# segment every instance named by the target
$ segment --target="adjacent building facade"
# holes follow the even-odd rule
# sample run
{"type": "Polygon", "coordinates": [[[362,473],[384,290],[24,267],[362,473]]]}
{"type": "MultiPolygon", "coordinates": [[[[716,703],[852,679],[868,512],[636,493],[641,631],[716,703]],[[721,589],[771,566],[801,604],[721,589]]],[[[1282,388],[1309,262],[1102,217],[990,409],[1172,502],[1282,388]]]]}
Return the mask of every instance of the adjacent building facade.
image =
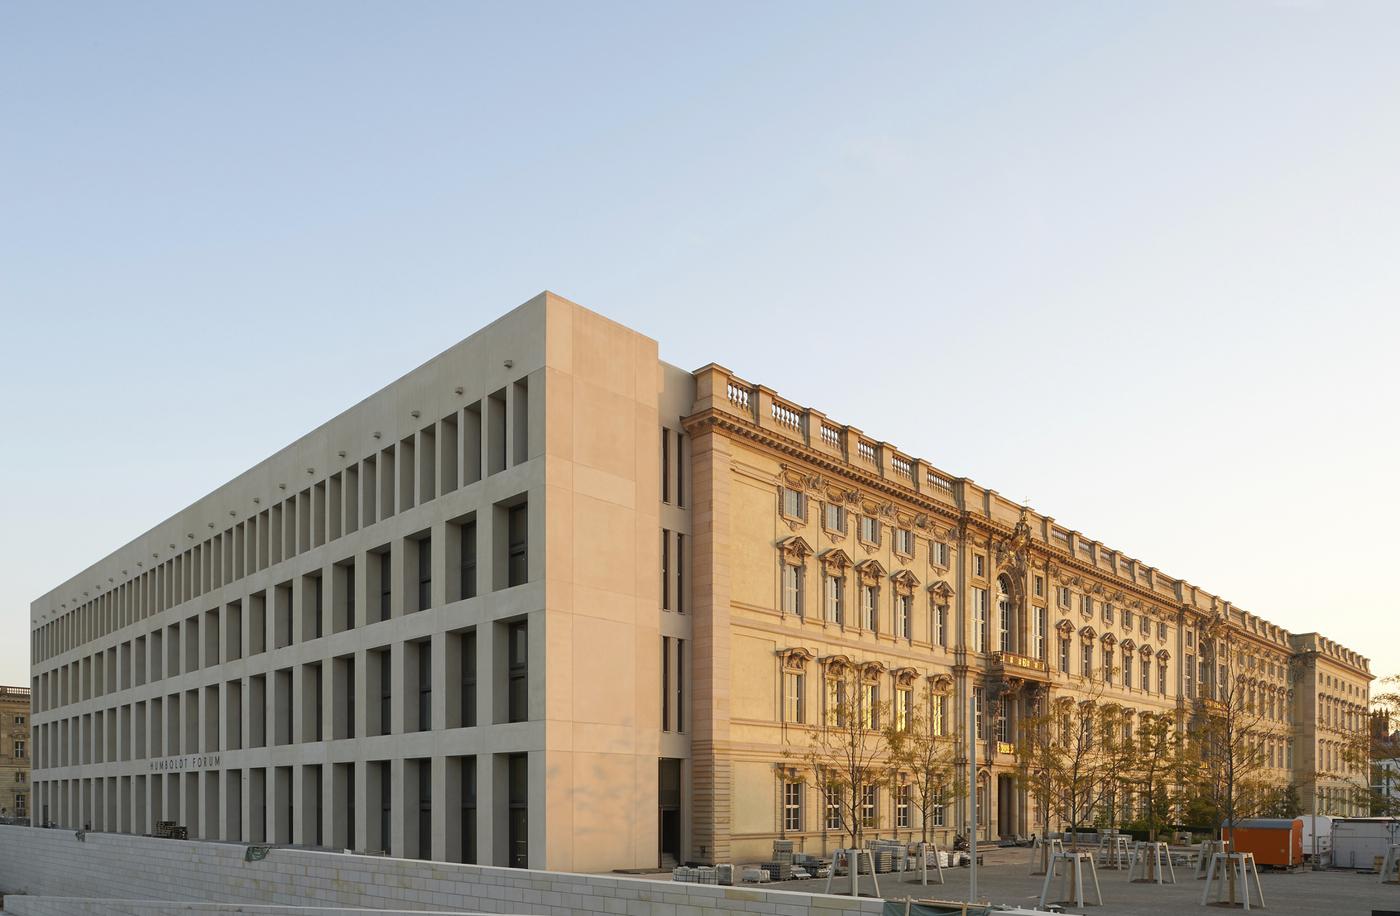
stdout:
{"type": "MultiPolygon", "coordinates": [[[[858,670],[865,690],[925,713],[966,755],[967,710],[976,707],[982,835],[1029,833],[1038,821],[1015,777],[1014,739],[1027,702],[1094,691],[1140,716],[1178,715],[1215,688],[1218,650],[1240,665],[1266,714],[1269,769],[1283,785],[1314,764],[1298,747],[1328,739],[1303,730],[1313,702],[1347,714],[1366,705],[1367,660],[1314,634],[1297,636],[1119,551],[712,364],[691,373],[659,361],[656,342],[551,294],[541,294],[32,603],[34,817],[62,825],[144,833],[173,820],[195,836],[387,851],[395,855],[572,870],[650,867],[669,862],[764,859],[779,835],[817,853],[840,844],[824,797],[793,765],[794,748],[822,721],[833,674],[858,670]]],[[[894,787],[867,800],[878,833],[904,836],[920,828],[904,792],[894,787]]],[[[966,802],[950,797],[930,815],[939,838],[967,826],[966,802]]]]}
{"type": "Polygon", "coordinates": [[[0,819],[27,819],[30,815],[30,688],[24,687],[0,686],[0,819]]]}

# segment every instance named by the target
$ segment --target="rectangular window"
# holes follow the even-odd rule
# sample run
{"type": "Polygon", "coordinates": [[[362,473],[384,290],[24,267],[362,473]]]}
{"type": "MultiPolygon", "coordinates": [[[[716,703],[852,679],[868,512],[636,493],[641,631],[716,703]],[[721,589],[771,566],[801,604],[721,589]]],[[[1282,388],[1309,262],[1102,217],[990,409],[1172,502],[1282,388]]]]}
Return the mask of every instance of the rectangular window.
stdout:
{"type": "Polygon", "coordinates": [[[934,794],[931,809],[932,826],[937,827],[945,827],[945,811],[946,807],[942,791],[940,790],[934,794]]]}
{"type": "Polygon", "coordinates": [[[465,599],[476,597],[477,593],[477,527],[475,519],[461,524],[460,533],[459,574],[460,598],[465,599]]]}
{"type": "Polygon", "coordinates": [[[390,551],[386,549],[379,557],[379,621],[389,620],[391,614],[392,584],[392,567],[390,551]]]}
{"type": "Polygon", "coordinates": [[[1039,574],[1034,577],[1034,595],[1039,598],[1045,595],[1045,578],[1039,574]]]}
{"type": "Polygon", "coordinates": [[[1127,609],[1123,609],[1122,614],[1122,623],[1125,628],[1130,629],[1132,628],[1134,615],[1132,611],[1127,609]]]}
{"type": "Polygon", "coordinates": [[[930,545],[930,558],[932,564],[945,568],[949,566],[949,546],[944,542],[933,541],[930,545]]]}
{"type": "Polygon", "coordinates": [[[895,826],[902,829],[910,826],[910,805],[912,787],[908,784],[899,784],[895,790],[895,826]]]}
{"type": "Polygon", "coordinates": [[[971,588],[973,619],[973,651],[987,652],[988,626],[988,594],[986,589],[980,588],[971,588]]]}
{"type": "Polygon", "coordinates": [[[675,609],[680,613],[685,612],[685,576],[684,553],[685,535],[678,532],[675,536],[675,547],[673,559],[675,570],[675,609]]]}
{"type": "Polygon", "coordinates": [[[461,759],[460,782],[461,800],[460,843],[461,862],[471,864],[477,862],[477,757],[464,755],[461,759]]]}
{"type": "Polygon", "coordinates": [[[1113,608],[1111,604],[1112,603],[1104,602],[1102,610],[1104,622],[1111,624],[1113,621],[1113,608]]]}
{"type": "Polygon", "coordinates": [[[508,587],[524,584],[528,581],[528,504],[522,503],[509,509],[508,518],[508,587]]]}
{"type": "Polygon", "coordinates": [[[1159,640],[1165,640],[1167,636],[1167,627],[1165,622],[1158,622],[1157,629],[1157,635],[1159,640]]]}
{"type": "Polygon", "coordinates": [[[863,727],[870,730],[878,730],[880,726],[879,705],[879,685],[872,683],[862,683],[861,688],[861,709],[863,727]]]}
{"type": "Polygon", "coordinates": [[[863,629],[874,633],[878,633],[878,598],[879,590],[877,586],[862,584],[860,587],[862,619],[861,624],[863,629]]]}
{"type": "Polygon", "coordinates": [[[1048,615],[1047,609],[1042,607],[1035,607],[1032,613],[1032,650],[1034,658],[1043,660],[1046,658],[1045,645],[1048,615]]]}
{"type": "Polygon", "coordinates": [[[661,604],[663,610],[671,610],[670,568],[669,564],[671,532],[667,529],[662,529],[660,544],[660,568],[661,578],[660,587],[662,599],[661,604]]]}
{"type": "Polygon", "coordinates": [[[947,713],[948,697],[944,694],[935,694],[932,699],[930,710],[930,733],[935,736],[942,736],[947,734],[947,713]]]}
{"type": "Polygon", "coordinates": [[[934,644],[943,647],[947,647],[947,607],[939,605],[935,605],[932,612],[932,640],[934,644]]]}
{"type": "Polygon", "coordinates": [[[845,508],[840,504],[828,502],[825,506],[825,527],[831,531],[844,534],[846,530],[846,515],[845,508]]]}
{"type": "Polygon", "coordinates": [[[899,594],[895,596],[896,621],[896,636],[907,639],[912,639],[912,615],[913,595],[899,594]]]}
{"type": "Polygon", "coordinates": [[[826,681],[825,721],[828,726],[845,727],[846,711],[846,686],[843,680],[833,678],[826,681]]]}
{"type": "Polygon", "coordinates": [[[1066,586],[1057,586],[1057,604],[1063,608],[1069,608],[1071,605],[1071,598],[1070,589],[1066,586]]]}
{"type": "Polygon", "coordinates": [[[1104,647],[1102,651],[1102,672],[1104,683],[1111,683],[1111,678],[1114,654],[1112,649],[1108,647],[1104,647]]]}
{"type": "Polygon", "coordinates": [[[829,830],[842,830],[842,791],[839,787],[829,786],[824,789],[825,817],[825,827],[829,830]]]}
{"type": "Polygon", "coordinates": [[[983,689],[979,687],[973,690],[975,740],[984,740],[985,736],[984,721],[984,694],[983,689]]]}
{"type": "Polygon", "coordinates": [[[900,553],[906,556],[913,556],[915,551],[914,542],[914,535],[912,531],[904,529],[896,529],[895,534],[895,550],[900,553]]]}
{"type": "Polygon", "coordinates": [[[805,723],[805,673],[788,671],[784,673],[784,722],[799,724],[805,723]]]}
{"type": "Polygon", "coordinates": [[[1063,673],[1070,674],[1070,640],[1063,637],[1059,639],[1059,670],[1063,673]]]}
{"type": "Polygon", "coordinates": [[[827,575],[824,579],[824,611],[825,619],[828,623],[843,624],[844,620],[844,577],[839,577],[827,575]]]}
{"type": "MultiPolygon", "coordinates": [[[[1165,660],[1158,663],[1157,671],[1158,693],[1164,695],[1167,693],[1167,668],[1165,660]]],[[[1272,707],[1270,712],[1272,718],[1272,707]]],[[[1270,699],[1272,705],[1272,695],[1270,699]]]]}
{"type": "Polygon", "coordinates": [[[802,590],[803,578],[803,568],[783,562],[782,567],[783,591],[783,602],[782,609],[784,613],[802,616],[803,612],[802,590]]]}
{"type": "Polygon", "coordinates": [[[1092,616],[1093,610],[1093,601],[1092,597],[1086,594],[1081,596],[1081,612],[1086,618],[1092,616]]]}
{"type": "Polygon", "coordinates": [[[510,624],[508,631],[508,699],[507,722],[522,722],[528,720],[528,638],[527,623],[522,621],[510,624]]]}
{"type": "Polygon", "coordinates": [[[874,785],[866,785],[862,787],[861,812],[861,823],[863,827],[872,828],[878,826],[878,787],[874,785]]]}
{"type": "Polygon", "coordinates": [[[474,629],[462,634],[459,641],[459,663],[461,675],[460,687],[459,710],[460,723],[464,727],[474,727],[477,723],[477,635],[474,629]]]}
{"type": "Polygon", "coordinates": [[[1151,688],[1151,662],[1149,658],[1144,658],[1141,667],[1141,687],[1144,692],[1150,692],[1151,688]]]}
{"type": "Polygon", "coordinates": [[[1081,659],[1082,669],[1081,673],[1083,677],[1088,678],[1092,676],[1093,666],[1094,661],[1093,656],[1093,648],[1092,643],[1086,643],[1082,645],[1081,659]]]}
{"type": "Polygon", "coordinates": [[[1133,672],[1133,658],[1131,652],[1126,649],[1123,652],[1123,686],[1131,688],[1133,684],[1132,676],[1133,672]]]}
{"type": "Polygon", "coordinates": [[[986,559],[984,555],[974,553],[972,557],[972,575],[979,577],[985,577],[986,559]]]}
{"type": "Polygon", "coordinates": [[[872,545],[879,545],[880,541],[880,532],[881,526],[877,518],[866,516],[862,516],[860,522],[860,539],[872,545]]]}
{"type": "Polygon", "coordinates": [[[912,713],[912,704],[913,692],[909,689],[900,688],[896,690],[895,717],[895,726],[897,730],[904,731],[908,729],[912,713]]]}
{"type": "Polygon", "coordinates": [[[795,782],[784,782],[784,811],[783,815],[785,831],[802,831],[802,814],[801,810],[802,790],[802,784],[795,782]]]}
{"type": "Polygon", "coordinates": [[[425,610],[431,607],[431,593],[432,589],[431,537],[423,537],[417,541],[417,601],[416,610],[425,610]]]}
{"type": "Polygon", "coordinates": [[[425,640],[417,644],[418,684],[417,731],[428,731],[432,726],[432,676],[431,641],[425,640]]]}
{"type": "Polygon", "coordinates": [[[783,486],[781,500],[782,514],[790,518],[805,520],[805,511],[806,499],[805,494],[800,491],[789,488],[783,486]]]}
{"type": "Polygon", "coordinates": [[[663,427],[661,431],[661,492],[662,502],[668,505],[671,501],[670,492],[671,463],[670,440],[670,430],[663,427]]]}

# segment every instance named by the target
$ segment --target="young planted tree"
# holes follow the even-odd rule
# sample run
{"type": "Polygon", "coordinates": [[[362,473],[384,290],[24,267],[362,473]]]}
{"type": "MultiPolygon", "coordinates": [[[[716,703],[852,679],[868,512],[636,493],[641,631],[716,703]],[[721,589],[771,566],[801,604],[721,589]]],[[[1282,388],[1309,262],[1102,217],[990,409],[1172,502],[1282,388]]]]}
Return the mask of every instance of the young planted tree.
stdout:
{"type": "Polygon", "coordinates": [[[1347,790],[1359,807],[1375,817],[1400,818],[1400,785],[1396,784],[1395,770],[1400,764],[1400,674],[1378,681],[1376,692],[1371,695],[1369,718],[1347,735],[1343,743],[1342,760],[1347,790]]]}
{"type": "Polygon", "coordinates": [[[1103,702],[1101,685],[1091,688],[1091,696],[1078,700],[1063,697],[1046,704],[1024,721],[1016,747],[1021,779],[1038,800],[1045,829],[1055,822],[1070,833],[1069,848],[1078,851],[1079,830],[1094,823],[1117,786],[1124,768],[1124,744],[1119,738],[1122,732],[1123,712],[1115,705],[1103,702]]]}
{"type": "Polygon", "coordinates": [[[837,811],[848,849],[860,848],[867,830],[878,829],[878,804],[871,809],[866,803],[870,795],[891,783],[890,702],[879,697],[875,681],[863,667],[847,664],[829,665],[825,673],[825,700],[820,723],[802,729],[797,748],[790,754],[807,770],[814,785],[821,789],[830,810],[837,811]]]}
{"type": "MultiPolygon", "coordinates": [[[[927,844],[935,808],[964,791],[966,780],[957,764],[957,747],[952,735],[947,732],[948,721],[942,714],[937,718],[918,708],[907,713],[906,721],[893,723],[887,734],[891,766],[907,775],[912,805],[920,813],[921,841],[927,844]]],[[[942,699],[934,696],[934,703],[942,699]]]]}
{"type": "Polygon", "coordinates": [[[1124,782],[1132,785],[1142,798],[1149,839],[1156,839],[1159,821],[1169,814],[1179,801],[1180,790],[1192,766],[1190,751],[1171,714],[1143,714],[1138,719],[1134,746],[1125,753],[1124,782]]]}
{"type": "MultiPolygon", "coordinates": [[[[1232,631],[1224,619],[1213,623],[1204,630],[1211,674],[1196,705],[1191,730],[1195,755],[1194,782],[1197,787],[1199,807],[1210,817],[1216,838],[1225,841],[1225,828],[1232,827],[1241,819],[1261,813],[1268,800],[1270,786],[1264,775],[1266,759],[1263,738],[1265,719],[1244,673],[1232,631]]],[[[1236,903],[1235,871],[1228,869],[1228,904],[1236,903]]]]}

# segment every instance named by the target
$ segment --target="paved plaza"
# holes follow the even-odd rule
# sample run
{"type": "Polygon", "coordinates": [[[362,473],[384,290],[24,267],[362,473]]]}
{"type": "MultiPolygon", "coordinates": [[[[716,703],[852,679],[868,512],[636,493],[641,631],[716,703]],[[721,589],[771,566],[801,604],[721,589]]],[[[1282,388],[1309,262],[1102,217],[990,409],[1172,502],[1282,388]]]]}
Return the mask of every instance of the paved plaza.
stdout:
{"type": "MultiPolygon", "coordinates": [[[[1261,870],[1260,875],[1266,906],[1262,912],[1274,916],[1347,916],[1400,910],[1400,885],[1381,885],[1376,875],[1343,870],[1283,872],[1261,870]]],[[[1162,916],[1166,914],[1218,912],[1220,908],[1200,906],[1204,881],[1195,879],[1193,866],[1177,866],[1177,886],[1129,883],[1127,870],[1099,869],[1099,879],[1105,906],[1067,907],[1065,913],[1086,913],[1101,916],[1162,916]]],[[[977,871],[981,897],[995,903],[1032,907],[1038,903],[1044,877],[1029,875],[1030,850],[994,848],[984,851],[984,865],[977,871]]],[[[925,890],[917,879],[897,874],[880,875],[880,894],[888,900],[902,900],[906,897],[961,901],[968,898],[970,869],[946,868],[944,886],[931,883],[925,890]]],[[[825,892],[825,878],[777,883],[764,886],[785,890],[825,892]]],[[[833,882],[832,893],[848,893],[850,881],[842,875],[833,882]]],[[[868,879],[862,878],[862,894],[872,893],[868,879]]]]}

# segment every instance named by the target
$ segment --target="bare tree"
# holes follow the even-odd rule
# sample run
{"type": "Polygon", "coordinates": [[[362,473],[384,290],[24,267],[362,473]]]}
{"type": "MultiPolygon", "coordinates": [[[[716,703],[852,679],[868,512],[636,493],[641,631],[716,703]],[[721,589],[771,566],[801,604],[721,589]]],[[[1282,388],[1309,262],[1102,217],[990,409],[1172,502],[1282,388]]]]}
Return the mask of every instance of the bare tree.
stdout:
{"type": "Polygon", "coordinates": [[[905,722],[895,722],[887,735],[892,766],[908,775],[911,803],[920,813],[922,842],[928,843],[933,809],[963,792],[966,782],[957,763],[958,755],[955,740],[945,730],[950,723],[940,715],[939,720],[919,709],[910,711],[905,722]]]}
{"type": "Polygon", "coordinates": [[[1156,839],[1159,818],[1167,815],[1179,802],[1180,791],[1193,766],[1192,755],[1171,714],[1152,715],[1144,713],[1138,719],[1135,744],[1124,756],[1124,784],[1132,786],[1141,796],[1150,839],[1156,839]]]}
{"type": "Polygon", "coordinates": [[[879,805],[867,806],[870,795],[891,784],[890,723],[891,703],[879,696],[875,680],[867,675],[874,669],[848,664],[832,664],[825,671],[825,700],[820,723],[801,730],[801,746],[790,755],[804,766],[813,782],[824,794],[823,803],[838,811],[842,831],[849,841],[848,848],[859,848],[866,831],[879,828],[879,805]]]}

